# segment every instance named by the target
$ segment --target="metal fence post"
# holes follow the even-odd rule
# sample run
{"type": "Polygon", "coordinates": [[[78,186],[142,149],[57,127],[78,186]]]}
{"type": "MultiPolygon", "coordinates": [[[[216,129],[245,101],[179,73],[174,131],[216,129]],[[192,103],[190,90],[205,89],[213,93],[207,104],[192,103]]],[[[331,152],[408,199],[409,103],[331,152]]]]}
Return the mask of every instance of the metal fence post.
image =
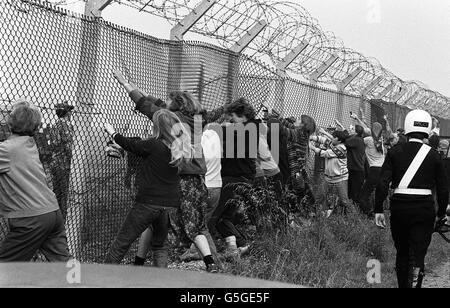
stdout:
{"type": "Polygon", "coordinates": [[[88,188],[87,182],[88,180],[87,173],[88,156],[86,151],[87,147],[86,143],[89,139],[87,127],[91,127],[93,119],[92,114],[93,111],[97,77],[97,64],[98,50],[101,31],[101,25],[96,18],[101,16],[101,11],[113,0],[88,0],[85,6],[85,19],[82,25],[81,50],[78,75],[78,82],[76,94],[76,105],[77,111],[74,115],[73,122],[78,124],[74,126],[74,146],[72,153],[68,205],[66,222],[66,226],[69,248],[72,255],[79,260],[83,260],[83,233],[85,217],[85,210],[88,205],[88,200],[83,194],[88,188]]]}

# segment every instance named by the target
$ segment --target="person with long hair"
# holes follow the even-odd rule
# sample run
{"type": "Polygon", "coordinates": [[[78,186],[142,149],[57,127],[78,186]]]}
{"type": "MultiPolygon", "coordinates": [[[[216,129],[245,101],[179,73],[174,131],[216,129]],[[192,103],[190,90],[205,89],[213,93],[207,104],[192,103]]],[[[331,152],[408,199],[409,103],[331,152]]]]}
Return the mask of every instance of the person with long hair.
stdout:
{"type": "Polygon", "coordinates": [[[145,140],[138,140],[125,137],[117,133],[111,124],[105,122],[105,129],[117,145],[143,159],[141,166],[143,172],[139,172],[136,180],[138,189],[135,200],[135,204],[128,214],[106,258],[105,263],[119,264],[129,249],[132,243],[150,226],[152,231],[151,239],[152,243],[154,265],[158,267],[168,267],[168,258],[167,239],[169,227],[169,213],[174,212],[180,207],[180,197],[179,188],[180,178],[178,174],[178,167],[182,162],[194,158],[189,134],[179,119],[174,113],[164,109],[155,112],[153,116],[154,132],[153,136],[145,140]]]}
{"type": "Polygon", "coordinates": [[[294,118],[295,121],[290,122],[286,120],[282,120],[280,129],[287,138],[287,142],[288,156],[291,176],[290,181],[293,188],[297,191],[304,191],[306,184],[308,181],[306,173],[306,161],[309,150],[309,138],[316,130],[316,124],[314,119],[307,115],[301,115],[300,121],[294,118]]]}
{"type": "Polygon", "coordinates": [[[39,109],[27,101],[21,100],[15,103],[7,121],[11,134],[6,141],[0,143],[0,215],[9,219],[9,232],[0,247],[0,262],[26,262],[31,261],[36,252],[40,250],[48,261],[55,262],[66,262],[70,258],[63,218],[55,195],[49,187],[47,181],[34,138],[42,123],[42,115],[39,109]]]}
{"type": "Polygon", "coordinates": [[[382,125],[376,121],[372,126],[371,136],[364,138],[366,156],[369,166],[369,171],[362,188],[359,206],[361,211],[368,216],[373,216],[373,206],[371,205],[370,198],[380,180],[381,171],[385,158],[385,152],[384,143],[382,135],[382,125]]]}
{"type": "Polygon", "coordinates": [[[235,227],[235,218],[237,210],[234,206],[229,206],[229,201],[234,199],[236,185],[245,184],[253,184],[256,172],[256,160],[258,152],[259,138],[259,125],[255,119],[256,113],[252,105],[244,98],[240,98],[226,106],[226,114],[230,116],[230,122],[222,127],[223,149],[223,156],[221,163],[222,189],[218,205],[214,211],[208,223],[209,230],[215,235],[219,233],[220,237],[225,239],[226,245],[225,256],[230,256],[237,257],[248,249],[247,236],[235,227]]]}
{"type": "Polygon", "coordinates": [[[113,75],[125,89],[136,106],[136,110],[151,119],[156,112],[163,109],[167,109],[176,114],[185,127],[190,136],[194,154],[189,160],[182,160],[178,166],[180,178],[180,199],[181,203],[176,214],[171,214],[171,222],[179,238],[186,244],[194,242],[201,253],[208,272],[218,272],[218,268],[211,253],[215,250],[214,243],[210,239],[206,224],[206,219],[208,192],[205,182],[204,177],[206,173],[206,166],[201,143],[203,128],[206,123],[213,120],[223,114],[223,108],[219,108],[212,113],[206,114],[199,103],[190,92],[178,91],[169,92],[169,98],[167,102],[163,101],[145,93],[134,85],[126,81],[122,74],[116,71],[113,75]]]}

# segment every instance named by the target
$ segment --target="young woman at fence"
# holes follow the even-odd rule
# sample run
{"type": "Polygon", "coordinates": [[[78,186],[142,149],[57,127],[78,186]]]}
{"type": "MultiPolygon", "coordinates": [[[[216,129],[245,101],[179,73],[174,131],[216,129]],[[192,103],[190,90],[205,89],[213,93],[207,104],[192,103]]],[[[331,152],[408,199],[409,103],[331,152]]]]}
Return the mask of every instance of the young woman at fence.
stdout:
{"type": "Polygon", "coordinates": [[[105,123],[105,130],[117,144],[125,150],[141,157],[143,161],[141,165],[142,171],[138,173],[137,184],[138,190],[134,206],[128,214],[106,258],[105,263],[120,263],[134,241],[150,226],[152,243],[154,265],[158,267],[168,267],[168,256],[167,239],[169,224],[169,214],[176,211],[180,205],[179,182],[178,167],[182,162],[194,158],[189,134],[175,114],[167,110],[160,110],[155,112],[152,119],[154,124],[154,136],[146,140],[137,140],[125,137],[115,132],[111,124],[105,123]]]}
{"type": "Polygon", "coordinates": [[[208,271],[217,272],[218,270],[213,258],[210,247],[213,243],[208,242],[208,235],[205,235],[206,231],[206,220],[205,215],[207,207],[207,202],[208,192],[204,182],[204,176],[206,172],[206,167],[201,144],[201,139],[204,126],[207,120],[211,120],[222,115],[223,109],[219,108],[215,113],[206,115],[202,111],[201,105],[197,101],[192,95],[186,92],[177,91],[169,93],[169,101],[165,102],[141,91],[135,85],[128,83],[120,72],[115,72],[114,76],[125,89],[135,103],[138,111],[151,119],[158,110],[167,109],[174,112],[179,118],[182,123],[186,126],[191,137],[191,143],[193,147],[194,154],[192,159],[181,161],[179,166],[180,184],[181,195],[180,196],[181,205],[178,209],[178,215],[171,215],[171,222],[178,236],[186,243],[194,242],[202,255],[208,271]]]}
{"type": "MultiPolygon", "coordinates": [[[[309,137],[311,141],[327,145],[327,150],[322,150],[311,143],[311,149],[317,154],[325,158],[325,171],[324,194],[317,200],[319,206],[323,206],[326,202],[327,195],[330,188],[335,188],[344,211],[348,212],[352,210],[352,205],[348,197],[348,179],[347,156],[347,151],[345,145],[345,141],[347,137],[347,133],[340,131],[335,131],[332,135],[333,139],[329,141],[326,137],[313,136],[309,137]]],[[[333,211],[332,207],[326,211],[326,217],[329,217],[333,211]]]]}
{"type": "Polygon", "coordinates": [[[385,158],[385,153],[386,155],[382,134],[383,132],[381,123],[376,122],[372,125],[371,136],[364,138],[365,148],[366,157],[369,165],[369,171],[361,191],[360,204],[360,210],[365,214],[370,216],[373,215],[373,206],[371,205],[370,198],[372,194],[375,190],[379,182],[381,173],[381,169],[383,165],[385,158]]]}
{"type": "Polygon", "coordinates": [[[20,101],[15,104],[8,120],[8,125],[12,133],[8,139],[0,144],[0,214],[9,219],[10,230],[0,248],[0,262],[19,262],[30,261],[39,249],[49,261],[58,262],[66,262],[69,258],[69,254],[63,218],[55,195],[48,186],[43,167],[40,161],[37,147],[33,137],[41,125],[42,115],[38,109],[27,101],[20,101]]]}
{"type": "Polygon", "coordinates": [[[299,122],[297,119],[294,123],[292,123],[286,120],[282,120],[280,129],[287,138],[288,146],[288,155],[292,186],[294,188],[304,190],[307,181],[306,174],[306,161],[309,150],[309,138],[316,130],[316,124],[314,119],[307,115],[302,115],[299,122]]]}
{"type": "MultiPolygon", "coordinates": [[[[217,133],[217,130],[220,130],[220,124],[212,123],[205,127],[205,129],[201,141],[206,163],[207,171],[205,175],[205,182],[208,192],[207,208],[205,217],[207,222],[209,221],[214,211],[218,205],[221,193],[222,185],[221,169],[222,147],[221,139],[217,133]]],[[[201,259],[195,246],[192,244],[191,246],[184,254],[180,256],[180,261],[188,261],[201,259]]]]}
{"type": "Polygon", "coordinates": [[[223,127],[222,135],[223,139],[223,149],[222,168],[221,172],[223,185],[219,203],[209,222],[209,229],[214,233],[218,231],[227,244],[226,255],[233,255],[238,256],[240,252],[239,248],[246,249],[247,243],[246,235],[241,233],[236,227],[234,223],[234,218],[237,212],[237,208],[227,206],[227,202],[235,197],[235,184],[242,183],[253,184],[256,172],[256,161],[258,149],[259,126],[255,119],[256,113],[254,109],[245,99],[241,98],[226,106],[226,113],[231,116],[231,123],[223,127]]]}

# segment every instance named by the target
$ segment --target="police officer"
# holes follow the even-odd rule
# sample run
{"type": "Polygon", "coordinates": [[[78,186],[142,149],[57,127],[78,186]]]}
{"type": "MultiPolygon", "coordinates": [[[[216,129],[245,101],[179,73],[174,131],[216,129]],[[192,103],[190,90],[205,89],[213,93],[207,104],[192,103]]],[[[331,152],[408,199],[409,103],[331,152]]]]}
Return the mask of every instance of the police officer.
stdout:
{"type": "Polygon", "coordinates": [[[424,261],[432,236],[435,223],[445,217],[449,191],[447,178],[442,161],[438,153],[422,141],[430,136],[432,128],[432,118],[425,110],[413,110],[405,117],[405,133],[408,138],[408,142],[394,147],[389,151],[383,165],[381,179],[376,190],[375,213],[375,224],[383,229],[386,225],[385,217],[383,213],[383,203],[388,194],[389,183],[394,190],[390,205],[391,219],[391,232],[397,252],[396,261],[396,269],[399,288],[412,288],[414,283],[416,288],[420,288],[424,275],[424,261]],[[434,187],[436,191],[439,208],[436,214],[432,193],[434,187]]]}

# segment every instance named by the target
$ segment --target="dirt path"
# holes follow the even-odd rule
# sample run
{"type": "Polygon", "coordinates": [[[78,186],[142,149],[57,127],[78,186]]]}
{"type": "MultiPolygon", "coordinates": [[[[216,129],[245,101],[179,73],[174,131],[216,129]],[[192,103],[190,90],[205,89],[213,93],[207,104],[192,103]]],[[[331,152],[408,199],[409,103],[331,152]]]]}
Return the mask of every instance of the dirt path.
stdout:
{"type": "Polygon", "coordinates": [[[424,288],[450,288],[450,262],[446,262],[448,263],[445,263],[441,266],[428,273],[425,277],[423,285],[424,288]]]}

